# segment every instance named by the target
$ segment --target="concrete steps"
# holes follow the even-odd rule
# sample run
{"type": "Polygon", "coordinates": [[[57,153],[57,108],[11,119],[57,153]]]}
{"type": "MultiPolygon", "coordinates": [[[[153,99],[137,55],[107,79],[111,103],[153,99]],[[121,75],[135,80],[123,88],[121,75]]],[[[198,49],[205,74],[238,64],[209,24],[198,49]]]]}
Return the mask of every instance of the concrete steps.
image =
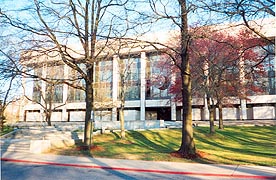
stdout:
{"type": "Polygon", "coordinates": [[[52,147],[62,147],[71,146],[82,141],[81,139],[83,135],[72,131],[68,131],[58,130],[54,127],[36,128],[38,127],[30,127],[28,128],[16,129],[12,132],[0,137],[0,145],[2,153],[11,151],[14,152],[42,153],[52,147]]]}
{"type": "Polygon", "coordinates": [[[4,141],[2,140],[0,144],[1,144],[1,152],[5,152],[9,151],[16,152],[30,152],[30,141],[25,140],[23,141],[4,141]]]}

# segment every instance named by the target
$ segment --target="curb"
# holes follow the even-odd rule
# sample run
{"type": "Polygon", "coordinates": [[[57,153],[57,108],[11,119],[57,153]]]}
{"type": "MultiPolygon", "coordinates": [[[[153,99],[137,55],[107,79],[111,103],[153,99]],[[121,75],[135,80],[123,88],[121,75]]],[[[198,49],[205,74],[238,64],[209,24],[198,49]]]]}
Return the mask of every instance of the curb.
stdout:
{"type": "Polygon", "coordinates": [[[75,164],[65,163],[47,162],[39,161],[23,160],[7,158],[1,158],[1,161],[12,162],[17,163],[21,163],[36,164],[43,165],[62,166],[79,168],[98,169],[102,169],[118,171],[125,171],[140,172],[151,173],[170,174],[186,175],[197,176],[219,177],[238,178],[245,178],[264,179],[276,179],[276,176],[256,175],[245,175],[239,174],[241,175],[229,174],[225,174],[205,173],[192,172],[178,171],[159,170],[149,169],[130,168],[112,167],[107,166],[89,165],[85,165],[75,164]]]}

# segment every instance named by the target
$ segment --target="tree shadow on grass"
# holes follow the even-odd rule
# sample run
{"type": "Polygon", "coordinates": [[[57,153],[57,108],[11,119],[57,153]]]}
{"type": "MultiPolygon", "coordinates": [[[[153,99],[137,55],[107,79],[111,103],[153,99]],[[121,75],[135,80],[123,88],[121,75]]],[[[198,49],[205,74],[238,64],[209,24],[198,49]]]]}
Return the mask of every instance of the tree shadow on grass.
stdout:
{"type": "MultiPolygon", "coordinates": [[[[157,131],[147,131],[146,133],[139,131],[127,131],[127,137],[125,140],[121,140],[119,132],[111,132],[112,136],[111,144],[104,151],[107,156],[111,154],[110,158],[114,155],[115,158],[128,158],[128,156],[137,157],[148,160],[161,160],[164,156],[160,154],[167,154],[166,157],[170,157],[169,156],[181,159],[183,159],[172,153],[179,147],[180,139],[174,139],[179,136],[178,131],[168,133],[164,135],[157,131]],[[118,151],[112,151],[117,147],[122,147],[124,149],[118,151]],[[123,150],[127,148],[127,151],[123,150]]],[[[264,152],[260,151],[260,146],[256,145],[254,139],[251,140],[249,135],[244,135],[240,136],[234,132],[221,131],[217,131],[216,135],[209,135],[207,128],[197,128],[195,135],[195,139],[203,143],[199,147],[203,144],[207,144],[209,146],[207,149],[213,149],[217,151],[228,151],[234,153],[248,155],[252,155],[262,157],[272,157],[275,153],[268,151],[264,152]],[[231,141],[235,142],[235,141],[239,142],[241,146],[236,147],[230,145],[231,141]],[[214,141],[219,138],[219,142],[214,141]],[[225,141],[223,140],[227,140],[228,138],[229,142],[225,141]]],[[[211,164],[218,163],[207,157],[211,155],[200,150],[205,148],[204,145],[196,152],[199,154],[198,158],[189,161],[200,163],[211,164]]],[[[97,144],[99,148],[100,147],[105,148],[105,144],[99,143],[100,144],[95,143],[96,145],[94,152],[102,149],[97,149],[97,144]]],[[[82,151],[78,153],[82,154],[80,155],[93,156],[88,154],[88,151],[82,151]]],[[[220,158],[224,158],[216,155],[212,155],[220,158]]]]}
{"type": "Polygon", "coordinates": [[[249,129],[247,128],[243,129],[241,126],[241,128],[237,128],[238,131],[243,131],[243,133],[239,133],[233,134],[236,132],[228,131],[217,131],[217,134],[219,134],[234,141],[236,141],[240,143],[242,145],[247,145],[254,144],[254,143],[262,145],[262,144],[267,145],[267,143],[271,143],[276,137],[276,133],[275,135],[276,130],[276,126],[274,127],[266,127],[265,129],[260,127],[253,127],[249,129]]]}
{"type": "MultiPolygon", "coordinates": [[[[135,144],[139,146],[147,149],[152,150],[159,153],[165,153],[175,151],[170,146],[166,145],[160,145],[156,143],[155,142],[150,140],[144,135],[138,131],[130,131],[129,134],[130,135],[134,138],[135,138],[135,144]]],[[[165,141],[165,139],[161,138],[160,139],[161,141],[165,141]]]]}
{"type": "Polygon", "coordinates": [[[262,133],[260,132],[251,132],[252,136],[248,135],[241,134],[235,135],[228,133],[221,132],[221,134],[232,141],[233,141],[244,147],[245,148],[237,148],[231,147],[224,145],[219,144],[219,147],[226,148],[234,152],[255,155],[270,157],[274,156],[276,155],[275,151],[272,150],[275,146],[275,142],[273,148],[273,142],[274,141],[271,135],[272,134],[262,134],[262,136],[267,136],[267,138],[261,138],[258,136],[262,133]],[[264,152],[264,148],[269,148],[271,149],[271,152],[264,152]]]}
{"type": "Polygon", "coordinates": [[[113,131],[112,130],[112,134],[115,136],[115,140],[121,139],[121,138],[118,133],[117,133],[113,131]]]}
{"type": "MultiPolygon", "coordinates": [[[[254,134],[251,135],[253,136],[238,133],[223,131],[219,131],[214,135],[213,136],[209,134],[203,129],[199,129],[198,132],[202,134],[200,135],[196,135],[196,139],[201,142],[209,145],[210,147],[207,149],[212,149],[212,147],[217,150],[215,151],[226,151],[231,152],[234,154],[238,154],[249,155],[259,157],[264,157],[271,158],[275,157],[275,152],[273,152],[272,147],[270,147],[272,152],[268,151],[263,151],[263,148],[269,148],[270,144],[273,146],[271,142],[270,143],[269,138],[265,141],[261,143],[256,141],[254,138],[254,134]],[[217,142],[213,139],[216,138],[222,138],[219,140],[223,142],[217,142]],[[231,146],[231,142],[235,143],[231,146]],[[237,145],[236,147],[234,146],[237,145]]],[[[248,161],[240,159],[230,158],[220,156],[216,154],[217,157],[231,160],[232,161],[244,163],[250,163],[252,164],[253,162],[248,161]]],[[[257,162],[253,164],[265,165],[264,164],[260,162],[260,163],[257,162]]],[[[257,135],[259,135],[259,133],[257,132],[253,132],[257,135]]]]}
{"type": "MultiPolygon", "coordinates": [[[[212,139],[208,140],[208,137],[204,138],[200,137],[196,137],[197,139],[198,140],[202,142],[210,145],[214,147],[223,149],[224,150],[230,151],[234,153],[241,153],[254,155],[267,156],[271,156],[276,155],[272,153],[258,152],[257,150],[253,150],[253,148],[241,148],[229,147],[231,146],[221,144],[211,140],[212,139]]],[[[253,147],[257,145],[253,142],[251,143],[247,143],[247,146],[250,146],[253,147]]]]}

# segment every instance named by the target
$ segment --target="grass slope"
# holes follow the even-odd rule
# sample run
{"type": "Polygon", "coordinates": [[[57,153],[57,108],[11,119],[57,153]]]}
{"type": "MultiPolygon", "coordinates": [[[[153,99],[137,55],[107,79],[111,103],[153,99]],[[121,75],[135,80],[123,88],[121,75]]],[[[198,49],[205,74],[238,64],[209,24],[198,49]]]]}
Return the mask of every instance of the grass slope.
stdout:
{"type": "MultiPolygon", "coordinates": [[[[119,136],[119,132],[94,136],[95,147],[92,149],[91,154],[95,157],[134,159],[158,161],[194,162],[207,163],[234,164],[246,164],[255,165],[276,166],[276,126],[257,127],[227,127],[223,130],[217,129],[215,135],[209,135],[209,127],[198,127],[194,128],[194,136],[197,150],[202,157],[192,160],[188,160],[176,157],[171,153],[179,149],[181,138],[181,130],[177,129],[152,130],[142,131],[128,131],[125,140],[121,140],[119,136]]],[[[89,151],[80,151],[75,147],[71,147],[67,149],[54,150],[53,152],[68,155],[88,155],[89,151]]]]}
{"type": "Polygon", "coordinates": [[[8,126],[4,126],[2,131],[1,129],[0,132],[0,136],[1,136],[13,131],[14,129],[12,127],[8,126]]]}

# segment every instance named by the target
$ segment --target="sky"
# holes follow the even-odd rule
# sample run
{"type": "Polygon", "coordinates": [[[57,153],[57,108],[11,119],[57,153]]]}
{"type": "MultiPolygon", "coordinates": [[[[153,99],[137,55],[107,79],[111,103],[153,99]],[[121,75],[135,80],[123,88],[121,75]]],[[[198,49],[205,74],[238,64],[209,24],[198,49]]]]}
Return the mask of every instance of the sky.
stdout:
{"type": "MultiPolygon", "coordinates": [[[[25,8],[33,2],[32,0],[0,0],[0,7],[2,11],[9,9],[8,13],[10,13],[14,19],[21,19],[29,24],[26,25],[36,26],[36,28],[38,23],[39,25],[38,19],[34,18],[35,14],[34,12],[30,13],[26,11],[18,11],[21,10],[26,10],[25,8]]],[[[165,32],[174,29],[179,29],[175,25],[172,20],[164,19],[166,20],[159,20],[150,25],[150,30],[148,27],[142,28],[142,23],[136,31],[131,31],[130,35],[134,35],[134,32],[149,31],[150,33],[157,32],[165,32]]],[[[209,12],[199,11],[195,11],[189,15],[188,21],[190,25],[204,24],[208,20],[213,19],[217,20],[218,17],[217,14],[210,14],[209,12]]],[[[165,0],[161,0],[162,4],[160,3],[156,5],[158,12],[163,14],[167,13],[171,15],[171,16],[175,16],[179,13],[180,9],[178,6],[174,6],[177,1],[165,0]]],[[[8,34],[13,34],[9,36],[9,40],[14,42],[10,44],[17,44],[16,42],[21,40],[24,38],[33,38],[31,35],[27,36],[21,31],[16,30],[9,27],[10,28],[4,29],[2,26],[0,34],[0,38],[8,34]]],[[[120,10],[111,9],[108,16],[104,19],[107,26],[110,21],[111,14],[119,14],[120,10]]],[[[135,7],[137,11],[141,11],[146,12],[151,9],[149,5],[141,5],[135,7]]],[[[64,24],[59,24],[59,28],[62,30],[64,24]]],[[[118,26],[123,26],[126,24],[118,24],[118,26]]],[[[27,46],[25,43],[19,46],[27,46]]],[[[66,27],[65,30],[71,30],[66,27]]],[[[130,18],[134,21],[134,17],[130,18]]],[[[19,47],[23,49],[27,47],[19,47]]],[[[67,37],[63,38],[67,40],[67,37]]],[[[76,42],[74,40],[72,43],[76,42]]],[[[53,6],[57,7],[58,5],[53,6]]],[[[179,19],[176,21],[179,22],[179,19]]],[[[60,1],[55,1],[58,2],[60,1]]],[[[211,21],[214,22],[216,21],[211,21]]]]}

